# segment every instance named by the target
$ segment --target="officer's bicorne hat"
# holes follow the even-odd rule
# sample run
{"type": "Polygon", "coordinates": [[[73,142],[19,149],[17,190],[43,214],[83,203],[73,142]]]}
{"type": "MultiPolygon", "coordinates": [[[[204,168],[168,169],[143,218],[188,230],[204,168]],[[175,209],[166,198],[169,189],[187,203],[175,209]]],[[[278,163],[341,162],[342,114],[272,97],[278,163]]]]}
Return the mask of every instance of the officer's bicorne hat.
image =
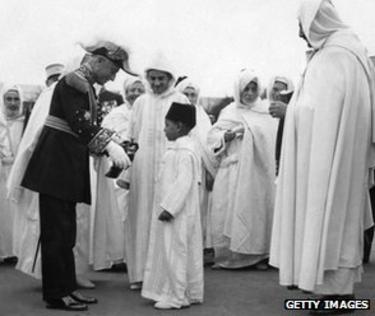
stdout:
{"type": "Polygon", "coordinates": [[[99,41],[94,44],[86,46],[82,45],[83,48],[89,53],[93,55],[100,55],[105,57],[111,61],[114,64],[125,71],[127,73],[134,76],[138,75],[130,69],[129,62],[129,55],[127,51],[123,48],[109,41],[99,41]]]}

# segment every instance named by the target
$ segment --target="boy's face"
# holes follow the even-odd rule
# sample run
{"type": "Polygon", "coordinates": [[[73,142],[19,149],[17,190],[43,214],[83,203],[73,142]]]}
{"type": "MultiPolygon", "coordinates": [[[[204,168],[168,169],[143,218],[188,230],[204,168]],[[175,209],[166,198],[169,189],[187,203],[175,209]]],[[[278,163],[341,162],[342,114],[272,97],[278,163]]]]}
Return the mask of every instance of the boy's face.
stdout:
{"type": "Polygon", "coordinates": [[[165,126],[164,131],[166,136],[169,141],[173,141],[177,139],[180,135],[180,130],[181,128],[179,123],[166,119],[165,120],[165,126]]]}

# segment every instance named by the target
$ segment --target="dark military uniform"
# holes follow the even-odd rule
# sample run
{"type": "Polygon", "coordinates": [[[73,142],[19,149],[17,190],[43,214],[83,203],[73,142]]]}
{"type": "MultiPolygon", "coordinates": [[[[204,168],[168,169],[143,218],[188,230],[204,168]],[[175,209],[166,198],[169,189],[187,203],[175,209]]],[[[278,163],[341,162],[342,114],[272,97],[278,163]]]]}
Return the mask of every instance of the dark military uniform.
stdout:
{"type": "Polygon", "coordinates": [[[89,166],[89,152],[96,154],[102,154],[113,133],[97,125],[96,101],[93,88],[86,79],[89,75],[87,69],[83,67],[78,70],[67,75],[58,82],[54,91],[48,117],[26,171],[21,185],[39,193],[40,209],[43,292],[44,299],[48,301],[66,296],[76,289],[75,268],[73,250],[76,237],[76,212],[75,207],[77,202],[83,202],[89,204],[91,200],[89,166]]]}

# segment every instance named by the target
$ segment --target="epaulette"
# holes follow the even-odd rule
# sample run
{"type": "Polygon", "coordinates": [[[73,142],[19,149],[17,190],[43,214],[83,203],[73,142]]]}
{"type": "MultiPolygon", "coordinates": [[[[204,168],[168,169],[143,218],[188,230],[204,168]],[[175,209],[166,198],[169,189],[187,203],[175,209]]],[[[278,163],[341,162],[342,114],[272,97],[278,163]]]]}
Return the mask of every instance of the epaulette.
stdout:
{"type": "Polygon", "coordinates": [[[90,84],[84,76],[79,73],[79,71],[73,71],[65,76],[66,83],[70,86],[83,93],[88,93],[90,89],[90,84]]]}

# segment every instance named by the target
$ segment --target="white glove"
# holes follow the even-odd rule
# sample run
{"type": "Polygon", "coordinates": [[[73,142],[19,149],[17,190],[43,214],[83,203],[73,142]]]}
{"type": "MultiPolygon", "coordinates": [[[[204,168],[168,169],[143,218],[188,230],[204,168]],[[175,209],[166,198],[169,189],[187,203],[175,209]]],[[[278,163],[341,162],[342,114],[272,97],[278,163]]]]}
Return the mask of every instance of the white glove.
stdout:
{"type": "Polygon", "coordinates": [[[130,166],[131,162],[129,158],[122,147],[113,141],[110,141],[106,147],[106,149],[109,155],[115,166],[116,166],[122,169],[126,169],[130,166]]]}

